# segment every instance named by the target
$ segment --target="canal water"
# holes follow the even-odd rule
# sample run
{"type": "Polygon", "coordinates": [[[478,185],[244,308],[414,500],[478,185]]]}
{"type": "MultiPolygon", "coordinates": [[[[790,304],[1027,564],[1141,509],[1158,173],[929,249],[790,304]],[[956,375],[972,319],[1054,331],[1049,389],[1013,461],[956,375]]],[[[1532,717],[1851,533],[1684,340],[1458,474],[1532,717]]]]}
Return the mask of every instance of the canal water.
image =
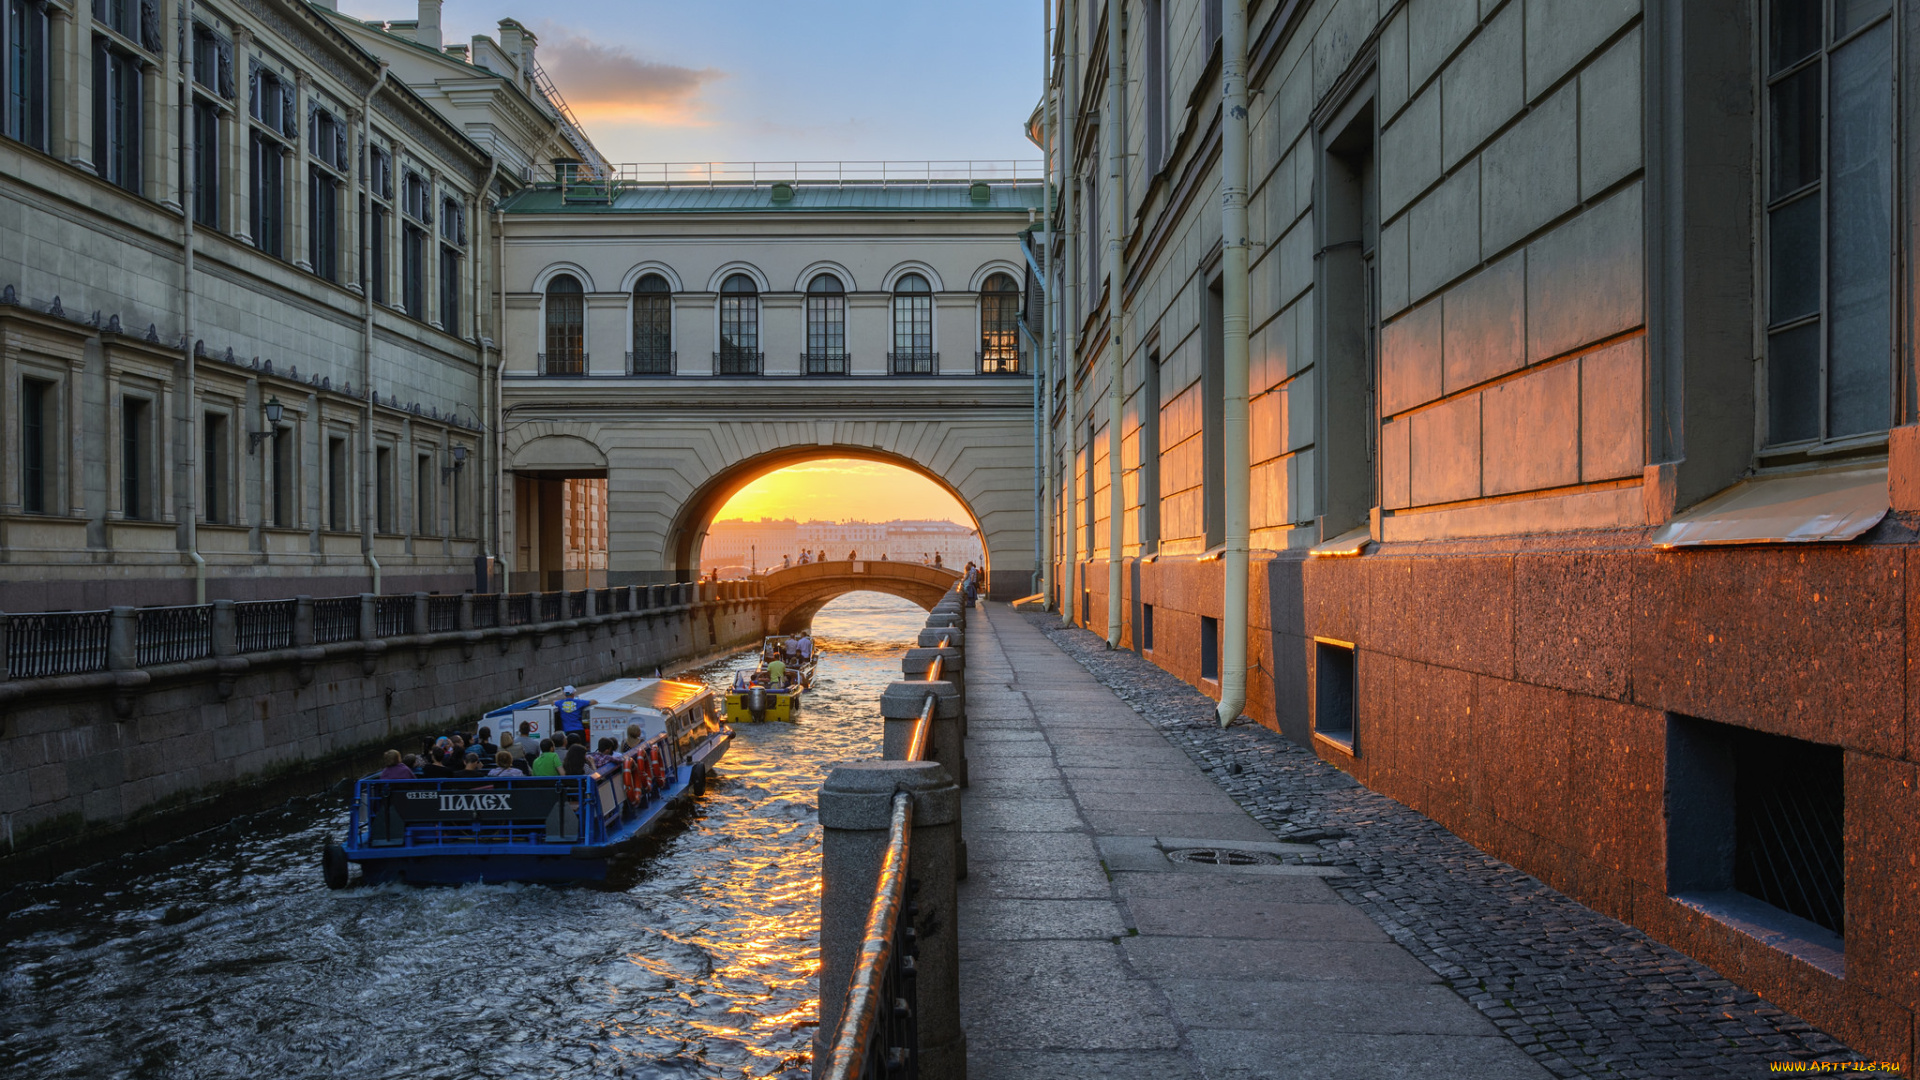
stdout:
{"type": "MultiPolygon", "coordinates": [[[[322,843],[345,829],[344,797],[313,797],[159,849],[104,861],[53,881],[0,891],[0,1078],[163,1078],[748,1077],[797,1075],[806,1068],[816,1009],[819,838],[814,793],[831,763],[879,754],[878,697],[925,620],[919,607],[878,594],[860,592],[826,606],[813,625],[825,656],[800,724],[744,725],[698,808],[602,886],[323,887],[319,864],[322,843]]],[[[714,685],[727,681],[735,663],[722,661],[701,673],[714,685]]]]}

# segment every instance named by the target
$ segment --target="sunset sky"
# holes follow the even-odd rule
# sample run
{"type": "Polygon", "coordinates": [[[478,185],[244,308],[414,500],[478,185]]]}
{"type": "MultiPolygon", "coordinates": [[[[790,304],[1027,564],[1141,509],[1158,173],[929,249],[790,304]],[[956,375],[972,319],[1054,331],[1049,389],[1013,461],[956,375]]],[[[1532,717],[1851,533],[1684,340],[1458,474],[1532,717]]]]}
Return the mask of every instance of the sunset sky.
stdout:
{"type": "Polygon", "coordinates": [[[759,478],[736,494],[717,515],[715,520],[775,518],[884,521],[898,519],[946,520],[972,527],[975,523],[962,504],[941,486],[919,474],[897,466],[849,459],[825,459],[787,467],[759,478]]]}
{"type": "MultiPolygon", "coordinates": [[[[738,0],[692,3],[657,0],[578,0],[561,6],[517,0],[448,0],[443,9],[444,42],[461,44],[477,33],[496,37],[498,20],[512,16],[537,33],[539,59],[602,152],[613,162],[819,160],[1038,159],[1038,152],[1019,131],[1040,94],[1041,6],[1028,0],[987,0],[963,6],[916,0],[818,0],[808,3],[738,0]]],[[[341,10],[358,18],[414,19],[417,0],[341,0],[341,10]]]]}

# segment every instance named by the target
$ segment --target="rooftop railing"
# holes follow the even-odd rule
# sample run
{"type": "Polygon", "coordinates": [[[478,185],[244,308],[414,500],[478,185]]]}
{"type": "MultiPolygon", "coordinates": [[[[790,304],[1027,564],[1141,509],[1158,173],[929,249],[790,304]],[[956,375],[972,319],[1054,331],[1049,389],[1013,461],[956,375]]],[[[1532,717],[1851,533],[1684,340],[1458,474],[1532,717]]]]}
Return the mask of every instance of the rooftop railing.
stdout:
{"type": "MultiPolygon", "coordinates": [[[[574,174],[564,178],[570,186],[645,185],[672,187],[754,186],[779,182],[800,185],[843,185],[847,184],[912,185],[992,183],[1042,183],[1045,165],[1041,159],[986,159],[978,160],[867,161],[769,161],[629,163],[609,164],[607,177],[574,174]]],[[[528,166],[522,179],[534,184],[559,184],[563,179],[548,166],[528,166]]]]}

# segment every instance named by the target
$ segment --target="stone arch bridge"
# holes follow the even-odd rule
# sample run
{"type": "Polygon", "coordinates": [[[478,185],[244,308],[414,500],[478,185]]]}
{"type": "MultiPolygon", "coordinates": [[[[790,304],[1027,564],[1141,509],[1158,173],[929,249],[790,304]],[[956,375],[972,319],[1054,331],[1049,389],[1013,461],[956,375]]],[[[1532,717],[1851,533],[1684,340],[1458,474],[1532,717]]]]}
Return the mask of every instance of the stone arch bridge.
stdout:
{"type": "Polygon", "coordinates": [[[873,591],[901,597],[929,610],[960,581],[960,574],[954,570],[907,562],[879,560],[827,560],[768,572],[759,578],[765,593],[766,625],[774,632],[791,634],[807,627],[820,608],[837,597],[853,591],[873,591]]]}

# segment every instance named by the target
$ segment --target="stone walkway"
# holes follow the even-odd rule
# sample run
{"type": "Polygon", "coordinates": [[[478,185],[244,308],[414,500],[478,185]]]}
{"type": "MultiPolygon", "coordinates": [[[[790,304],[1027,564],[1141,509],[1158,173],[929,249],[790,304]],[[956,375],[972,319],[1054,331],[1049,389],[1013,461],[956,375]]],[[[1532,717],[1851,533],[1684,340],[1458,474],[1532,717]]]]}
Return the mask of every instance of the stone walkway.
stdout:
{"type": "Polygon", "coordinates": [[[970,1080],[1036,1077],[1159,1080],[1285,1076],[1505,1080],[1552,1075],[1328,884],[1342,868],[1284,863],[1281,857],[1320,853],[1310,845],[1279,842],[1150,723],[1020,617],[997,605],[968,624],[969,787],[962,804],[970,871],[960,890],[962,1020],[968,1034],[970,1080]],[[1273,864],[1236,867],[1173,862],[1165,852],[1222,846],[1271,856],[1273,864]]]}
{"type": "Polygon", "coordinates": [[[971,876],[961,884],[961,990],[972,1080],[1006,1077],[1230,1078],[1249,1077],[1761,1077],[1768,1061],[1851,1059],[1843,1045],[1684,957],[1477,851],[1421,815],[1363,788],[1304,750],[1253,724],[1217,729],[1206,697],[1132,653],[1106,651],[1097,636],[994,605],[968,624],[969,788],[963,803],[971,876]],[[1257,853],[1275,865],[1224,867],[1171,861],[1167,851],[1224,846],[1257,853]]]}

